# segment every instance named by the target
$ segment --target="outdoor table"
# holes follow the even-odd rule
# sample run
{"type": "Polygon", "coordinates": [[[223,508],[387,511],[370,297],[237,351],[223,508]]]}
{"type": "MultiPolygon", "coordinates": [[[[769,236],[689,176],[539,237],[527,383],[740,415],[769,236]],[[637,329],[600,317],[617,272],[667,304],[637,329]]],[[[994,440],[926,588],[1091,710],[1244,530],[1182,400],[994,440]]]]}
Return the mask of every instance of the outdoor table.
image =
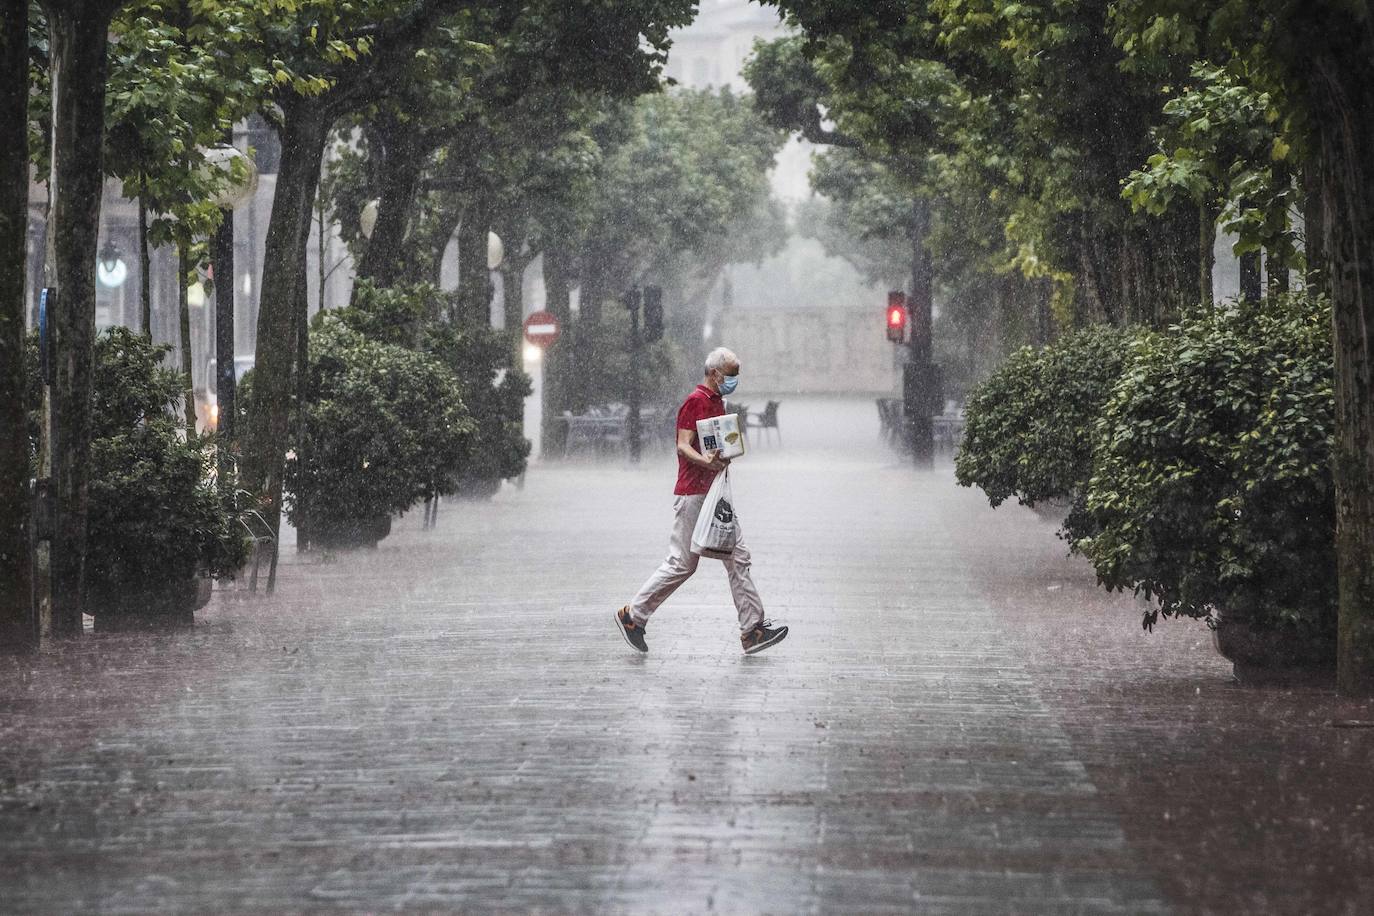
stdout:
{"type": "Polygon", "coordinates": [[[628,416],[615,414],[589,414],[581,415],[565,414],[563,418],[568,423],[568,432],[565,442],[564,456],[568,456],[576,445],[586,445],[598,450],[605,444],[620,445],[626,438],[628,427],[628,416]]]}
{"type": "MultiPolygon", "coordinates": [[[[565,440],[564,457],[568,456],[577,447],[590,447],[598,451],[605,447],[629,448],[629,412],[592,413],[577,415],[565,412],[560,419],[568,424],[568,433],[565,440]]],[[[664,414],[658,408],[641,408],[641,443],[649,444],[660,438],[656,433],[656,425],[664,414]]]]}

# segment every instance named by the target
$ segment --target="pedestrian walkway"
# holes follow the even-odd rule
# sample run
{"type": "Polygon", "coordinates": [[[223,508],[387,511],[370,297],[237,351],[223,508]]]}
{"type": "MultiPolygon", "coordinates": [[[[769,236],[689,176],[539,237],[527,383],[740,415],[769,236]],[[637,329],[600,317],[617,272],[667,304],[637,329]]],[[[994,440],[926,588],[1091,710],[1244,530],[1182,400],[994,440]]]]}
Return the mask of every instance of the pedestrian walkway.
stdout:
{"type": "Polygon", "coordinates": [[[1168,623],[1145,635],[1134,599],[1101,593],[1086,566],[1066,558],[1052,526],[1017,506],[990,511],[980,494],[955,487],[948,466],[920,473],[882,447],[872,401],[787,401],[787,446],[756,446],[731,475],[769,616],[792,626],[787,642],[755,657],[742,656],[724,572],[710,560],[651,620],[647,657],[626,648],[610,618],[662,558],[671,514],[672,465],[659,454],[641,468],[577,462],[539,466],[488,503],[445,503],[434,531],[408,515],[379,549],[320,559],[286,555],[274,598],[219,591],[193,631],[168,635],[96,634],[29,659],[0,660],[0,912],[254,912],[921,913],[925,914],[1358,913],[1374,898],[1374,731],[1329,724],[1374,719],[1372,707],[1319,691],[1240,690],[1200,624],[1168,623]]]}

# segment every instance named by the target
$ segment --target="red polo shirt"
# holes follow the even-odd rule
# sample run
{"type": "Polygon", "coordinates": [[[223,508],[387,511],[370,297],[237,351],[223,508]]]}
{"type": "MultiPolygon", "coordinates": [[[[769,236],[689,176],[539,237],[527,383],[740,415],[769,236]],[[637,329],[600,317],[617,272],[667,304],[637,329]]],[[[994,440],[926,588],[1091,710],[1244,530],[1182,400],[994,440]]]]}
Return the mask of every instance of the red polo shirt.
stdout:
{"type": "MultiPolygon", "coordinates": [[[[678,411],[676,429],[692,431],[691,447],[701,451],[696,431],[697,420],[723,415],[725,411],[723,396],[701,383],[687,398],[678,411]]],[[[717,472],[690,464],[679,452],[678,458],[679,466],[677,482],[674,491],[675,495],[706,494],[717,472]]]]}

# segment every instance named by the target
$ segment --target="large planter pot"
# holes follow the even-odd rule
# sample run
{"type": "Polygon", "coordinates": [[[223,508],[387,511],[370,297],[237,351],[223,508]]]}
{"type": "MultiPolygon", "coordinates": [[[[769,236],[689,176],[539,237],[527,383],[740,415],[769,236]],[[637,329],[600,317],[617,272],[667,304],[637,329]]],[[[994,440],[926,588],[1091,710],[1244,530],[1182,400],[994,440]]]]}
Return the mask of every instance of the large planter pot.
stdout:
{"type": "Polygon", "coordinates": [[[391,515],[379,515],[358,519],[327,519],[315,518],[310,520],[309,535],[311,544],[320,548],[334,550],[340,549],[373,548],[390,533],[392,522],[391,515]]]}
{"type": "Polygon", "coordinates": [[[98,631],[140,630],[184,627],[194,625],[194,611],[207,604],[211,593],[212,580],[197,576],[151,588],[132,588],[122,589],[94,587],[89,591],[87,602],[98,631]]]}
{"type": "Polygon", "coordinates": [[[1219,613],[1216,627],[1213,631],[1214,644],[1218,652],[1233,664],[1233,672],[1238,682],[1248,685],[1321,685],[1334,683],[1336,671],[1336,640],[1302,633],[1291,629],[1262,628],[1255,625],[1245,616],[1233,613],[1219,613]]]}

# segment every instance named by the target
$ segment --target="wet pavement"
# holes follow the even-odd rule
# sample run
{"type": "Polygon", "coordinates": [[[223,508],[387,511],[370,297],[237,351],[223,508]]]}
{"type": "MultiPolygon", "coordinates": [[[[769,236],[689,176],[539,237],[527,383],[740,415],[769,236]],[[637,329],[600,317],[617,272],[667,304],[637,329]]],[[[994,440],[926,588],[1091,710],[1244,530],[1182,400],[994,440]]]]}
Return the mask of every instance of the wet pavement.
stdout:
{"type": "Polygon", "coordinates": [[[275,597],[220,590],[190,631],[159,636],[96,633],[28,659],[0,659],[0,912],[247,912],[1076,913],[1365,913],[1374,901],[1374,731],[1331,724],[1374,720],[1374,707],[1320,690],[1238,689],[1200,623],[1169,623],[1143,634],[1135,599],[1101,593],[1084,563],[1067,559],[1051,524],[1016,506],[990,511],[979,493],[956,488],[948,465],[918,473],[880,445],[872,402],[782,402],[783,446],[758,444],[732,474],[758,584],[771,616],[792,626],[788,641],[756,657],[742,657],[724,573],[712,560],[651,621],[647,658],[630,652],[610,619],[661,559],[670,521],[672,466],[662,451],[634,470],[620,462],[543,465],[487,503],[446,503],[433,531],[413,512],[377,550],[285,559],[275,597]]]}

